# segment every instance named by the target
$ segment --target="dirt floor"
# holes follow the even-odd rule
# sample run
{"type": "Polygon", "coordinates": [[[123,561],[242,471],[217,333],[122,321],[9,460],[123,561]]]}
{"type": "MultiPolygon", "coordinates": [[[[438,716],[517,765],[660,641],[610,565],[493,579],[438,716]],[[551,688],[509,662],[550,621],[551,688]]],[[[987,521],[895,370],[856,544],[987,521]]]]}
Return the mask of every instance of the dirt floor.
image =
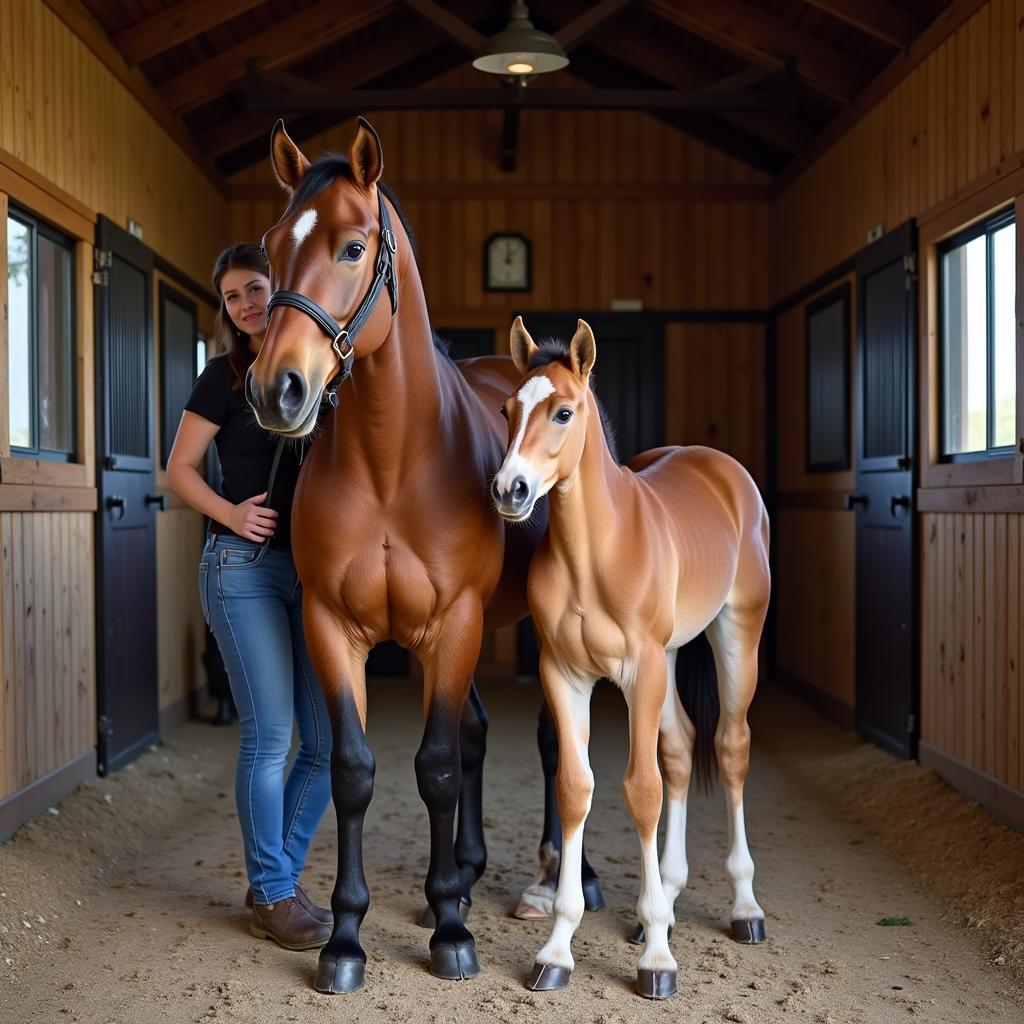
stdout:
{"type": "MultiPolygon", "coordinates": [[[[486,776],[486,814],[491,867],[477,888],[470,924],[476,934],[483,973],[470,983],[439,982],[427,972],[427,934],[416,926],[427,859],[426,816],[416,791],[412,763],[419,736],[419,692],[412,685],[378,684],[370,698],[370,734],[378,765],[375,798],[367,819],[367,871],[373,898],[362,936],[370,957],[365,990],[350,996],[323,997],[310,989],[316,954],[287,952],[248,934],[240,839],[230,791],[237,731],[190,723],[116,776],[90,783],[0,846],[0,1022],[26,1022],[373,1021],[403,1022],[496,1021],[614,1024],[660,1019],[693,1022],[1018,1022],[1024,1021],[1024,837],[1007,830],[918,766],[902,763],[828,725],[780,690],[765,689],[755,702],[753,760],[746,807],[757,894],[766,911],[769,941],[761,947],[739,947],[726,936],[729,895],[724,876],[725,834],[721,794],[692,800],[689,824],[691,883],[680,899],[673,948],[680,965],[678,998],[664,1003],[644,1002],[631,991],[638,951],[623,940],[634,923],[639,848],[623,807],[618,783],[625,763],[624,707],[610,686],[596,695],[592,745],[597,787],[587,849],[603,880],[608,909],[586,917],[575,942],[577,967],[568,991],[534,995],[522,985],[549,925],[514,921],[507,914],[533,873],[541,816],[539,770],[532,739],[539,691],[523,684],[484,688],[492,722],[486,776]],[[883,918],[908,918],[906,926],[880,926],[883,918]]],[[[315,897],[326,903],[333,878],[333,813],[328,813],[313,850],[305,881],[315,897]]]]}

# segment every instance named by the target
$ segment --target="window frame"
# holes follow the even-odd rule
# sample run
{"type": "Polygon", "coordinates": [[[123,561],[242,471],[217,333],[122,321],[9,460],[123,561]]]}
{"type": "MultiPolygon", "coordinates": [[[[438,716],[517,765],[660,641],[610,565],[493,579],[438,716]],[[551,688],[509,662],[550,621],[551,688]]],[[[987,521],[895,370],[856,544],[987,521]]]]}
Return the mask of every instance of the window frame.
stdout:
{"type": "MultiPolygon", "coordinates": [[[[6,204],[5,233],[8,220],[13,220],[30,229],[29,257],[30,275],[29,324],[29,384],[31,399],[31,429],[35,446],[21,446],[10,443],[9,450],[12,458],[59,464],[78,464],[82,440],[79,436],[79,418],[77,365],[78,331],[78,247],[76,239],[11,200],[6,204]],[[40,235],[66,252],[70,258],[69,287],[67,313],[69,319],[68,345],[62,355],[68,375],[68,391],[69,405],[67,411],[72,432],[72,444],[69,450],[50,449],[39,446],[40,433],[38,308],[38,239],[40,235]]],[[[5,357],[10,360],[10,333],[5,357]]],[[[9,256],[8,252],[6,269],[9,274],[9,256]]],[[[8,431],[10,413],[8,400],[8,431]]]]}
{"type": "MultiPolygon", "coordinates": [[[[994,304],[995,299],[994,276],[994,236],[998,232],[1013,223],[1019,234],[1015,203],[1011,204],[979,220],[938,243],[936,247],[936,304],[938,408],[938,463],[949,465],[985,462],[1004,459],[1013,459],[1016,454],[1016,444],[993,446],[995,410],[994,405],[995,365],[994,304]],[[947,445],[946,335],[944,317],[944,260],[949,253],[984,236],[986,249],[986,448],[963,452],[948,452],[947,445]]],[[[1019,394],[1014,401],[1019,405],[1019,394]]],[[[1018,277],[1015,266],[1014,279],[1018,277]]]]}

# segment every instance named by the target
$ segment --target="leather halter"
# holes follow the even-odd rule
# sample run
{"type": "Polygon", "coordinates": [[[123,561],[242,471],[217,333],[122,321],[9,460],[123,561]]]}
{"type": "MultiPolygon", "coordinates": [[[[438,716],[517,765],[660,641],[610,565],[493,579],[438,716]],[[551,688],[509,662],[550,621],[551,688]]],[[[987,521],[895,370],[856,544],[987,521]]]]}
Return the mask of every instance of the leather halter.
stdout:
{"type": "Polygon", "coordinates": [[[310,317],[331,341],[333,349],[339,360],[339,370],[325,387],[324,398],[333,407],[338,407],[337,389],[351,374],[355,355],[354,340],[371,315],[382,288],[387,285],[391,301],[392,315],[398,310],[398,283],[395,261],[397,250],[396,237],[392,229],[383,193],[378,189],[380,240],[374,278],[368,291],[356,311],[345,326],[340,325],[323,307],[307,296],[295,291],[280,289],[272,293],[267,304],[268,318],[276,306],[287,306],[298,309],[310,317]]]}

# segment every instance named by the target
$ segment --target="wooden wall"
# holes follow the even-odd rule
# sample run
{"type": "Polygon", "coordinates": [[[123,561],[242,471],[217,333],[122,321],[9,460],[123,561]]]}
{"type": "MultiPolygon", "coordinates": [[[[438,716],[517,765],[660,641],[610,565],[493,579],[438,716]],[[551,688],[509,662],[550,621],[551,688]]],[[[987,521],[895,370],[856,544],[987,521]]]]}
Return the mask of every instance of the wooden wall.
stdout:
{"type": "MultiPolygon", "coordinates": [[[[1020,224],[1024,171],[1024,1],[989,0],[780,194],[772,206],[772,297],[777,302],[856,254],[866,243],[866,230],[881,222],[887,231],[913,216],[919,223],[921,397],[918,506],[921,511],[921,755],[971,794],[995,806],[994,793],[1024,790],[1019,659],[1024,652],[1024,625],[1018,581],[1024,511],[1020,456],[959,466],[936,462],[934,419],[938,385],[934,307],[934,245],[989,211],[1018,200],[1018,310],[1024,300],[1024,225],[1020,224]]],[[[854,487],[854,474],[830,474],[810,480],[803,473],[803,301],[778,320],[779,491],[780,500],[777,592],[780,596],[779,657],[781,668],[850,710],[854,699],[854,513],[839,511],[842,494],[854,487]],[[839,622],[821,623],[821,600],[828,594],[839,622]]],[[[1018,316],[1018,363],[1024,362],[1024,316],[1018,316]]],[[[1024,424],[1024,388],[1018,383],[1018,431],[1024,424]]],[[[1024,822],[1023,802],[1009,815],[1024,822]]]]}
{"type": "Polygon", "coordinates": [[[220,191],[86,45],[42,0],[5,0],[0,6],[0,163],[4,152],[29,167],[41,181],[62,190],[94,213],[102,213],[125,228],[129,216],[143,226],[146,244],[174,265],[202,282],[208,279],[210,268],[227,232],[227,205],[220,191]]]}
{"type": "MultiPolygon", "coordinates": [[[[512,174],[499,170],[502,117],[500,111],[421,112],[376,114],[371,119],[382,140],[386,181],[396,189],[417,238],[420,269],[434,322],[455,326],[507,326],[516,310],[607,310],[614,298],[641,299],[647,309],[766,308],[769,296],[767,267],[769,212],[767,177],[640,113],[527,111],[521,114],[518,169],[512,174]],[[486,237],[501,230],[522,231],[533,244],[534,284],[530,293],[511,296],[483,292],[481,257],[486,237]]],[[[284,211],[283,195],[272,180],[269,160],[232,177],[231,234],[236,240],[257,239],[284,211]]],[[[347,152],[354,128],[350,121],[301,145],[311,159],[327,151],[347,152]]],[[[479,73],[462,70],[439,79],[439,86],[480,88],[479,73]]],[[[572,87],[573,78],[555,84],[572,87]]]]}
{"type": "Polygon", "coordinates": [[[80,512],[0,512],[0,621],[2,625],[2,685],[0,697],[0,800],[55,770],[96,744],[95,635],[93,588],[93,515],[80,512]]]}

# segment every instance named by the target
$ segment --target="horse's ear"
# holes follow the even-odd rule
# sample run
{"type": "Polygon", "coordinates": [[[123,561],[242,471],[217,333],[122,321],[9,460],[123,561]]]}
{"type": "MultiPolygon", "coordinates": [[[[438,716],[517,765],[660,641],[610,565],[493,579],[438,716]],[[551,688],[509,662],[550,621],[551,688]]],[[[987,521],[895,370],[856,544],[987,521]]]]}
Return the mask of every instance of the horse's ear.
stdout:
{"type": "Polygon", "coordinates": [[[536,351],[537,347],[525,326],[521,315],[516,317],[510,331],[510,349],[513,362],[517,370],[523,374],[527,372],[530,360],[536,351]]]}
{"type": "Polygon", "coordinates": [[[381,176],[383,170],[382,147],[377,133],[365,118],[359,117],[357,121],[357,131],[349,150],[349,159],[352,172],[357,184],[366,189],[375,184],[381,176]]]}
{"type": "Polygon", "coordinates": [[[577,329],[570,344],[570,360],[573,371],[582,380],[586,380],[589,376],[596,358],[596,343],[591,327],[583,320],[579,318],[577,329]]]}
{"type": "Polygon", "coordinates": [[[276,179],[283,189],[291,195],[301,182],[310,168],[310,163],[286,132],[283,120],[279,119],[273,129],[271,139],[271,158],[276,179]]]}

